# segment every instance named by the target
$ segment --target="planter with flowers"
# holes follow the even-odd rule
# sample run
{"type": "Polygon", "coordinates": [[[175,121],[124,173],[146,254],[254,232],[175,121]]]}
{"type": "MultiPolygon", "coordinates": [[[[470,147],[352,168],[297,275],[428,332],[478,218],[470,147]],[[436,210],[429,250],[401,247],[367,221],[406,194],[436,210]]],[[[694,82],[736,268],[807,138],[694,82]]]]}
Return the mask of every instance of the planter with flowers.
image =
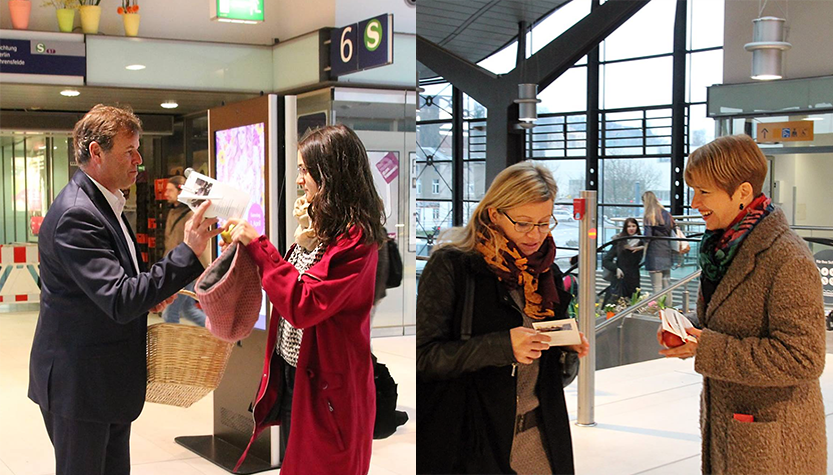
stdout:
{"type": "Polygon", "coordinates": [[[13,28],[24,30],[28,28],[28,26],[31,10],[31,0],[9,0],[9,4],[10,16],[13,28]]]}
{"type": "Polygon", "coordinates": [[[123,22],[126,36],[138,36],[139,23],[140,21],[139,7],[136,0],[122,0],[122,6],[118,7],[117,11],[123,18],[123,22]]]}
{"type": "Polygon", "coordinates": [[[64,32],[72,32],[76,10],[79,6],[78,0],[45,0],[42,4],[43,7],[50,6],[56,8],[56,14],[58,22],[59,31],[64,32]]]}
{"type": "Polygon", "coordinates": [[[84,34],[97,34],[98,32],[101,14],[101,8],[99,4],[101,0],[80,0],[80,5],[79,9],[80,13],[82,30],[84,34]]]}

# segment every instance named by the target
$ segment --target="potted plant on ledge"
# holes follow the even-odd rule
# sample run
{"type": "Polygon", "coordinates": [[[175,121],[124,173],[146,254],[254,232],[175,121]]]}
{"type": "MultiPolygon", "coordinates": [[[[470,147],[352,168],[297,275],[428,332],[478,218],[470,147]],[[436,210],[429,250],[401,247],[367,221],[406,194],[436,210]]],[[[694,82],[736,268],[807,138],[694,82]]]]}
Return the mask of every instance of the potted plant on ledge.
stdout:
{"type": "Polygon", "coordinates": [[[31,9],[31,4],[30,0],[9,0],[9,4],[10,16],[13,28],[24,30],[28,28],[31,9]]]}
{"type": "Polygon", "coordinates": [[[118,7],[117,11],[123,18],[123,22],[125,30],[125,36],[137,36],[140,20],[139,7],[136,0],[122,0],[122,6],[118,7]]]}
{"type": "Polygon", "coordinates": [[[43,7],[52,6],[56,8],[56,14],[58,22],[59,31],[64,32],[72,32],[76,10],[79,6],[78,0],[45,0],[42,4],[43,7]]]}
{"type": "Polygon", "coordinates": [[[98,34],[101,12],[101,8],[99,4],[101,0],[80,0],[80,8],[79,8],[81,20],[82,31],[86,34],[98,34]]]}

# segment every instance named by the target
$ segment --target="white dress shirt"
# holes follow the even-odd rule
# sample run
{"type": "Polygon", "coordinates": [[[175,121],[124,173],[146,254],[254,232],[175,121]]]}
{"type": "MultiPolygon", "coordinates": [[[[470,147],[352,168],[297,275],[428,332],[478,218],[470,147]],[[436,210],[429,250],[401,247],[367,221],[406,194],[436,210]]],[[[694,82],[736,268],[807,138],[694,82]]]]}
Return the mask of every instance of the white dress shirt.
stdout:
{"type": "Polygon", "coordinates": [[[118,195],[114,194],[94,179],[88,175],[87,175],[90,179],[98,188],[102,193],[110,205],[121,227],[122,233],[130,252],[135,272],[139,274],[139,268],[137,258],[136,250],[125,222],[121,217],[126,203],[123,193],[118,189],[118,195]]]}

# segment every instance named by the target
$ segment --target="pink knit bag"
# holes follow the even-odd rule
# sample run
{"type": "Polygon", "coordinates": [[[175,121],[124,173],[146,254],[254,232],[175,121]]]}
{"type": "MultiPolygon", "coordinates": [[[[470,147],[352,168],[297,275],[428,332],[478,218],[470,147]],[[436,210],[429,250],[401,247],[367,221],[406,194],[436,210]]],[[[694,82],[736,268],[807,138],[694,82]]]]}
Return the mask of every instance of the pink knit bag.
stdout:
{"type": "Polygon", "coordinates": [[[239,242],[229,247],[215,260],[209,266],[197,280],[195,290],[199,301],[207,317],[206,328],[214,335],[222,340],[234,342],[246,338],[252,331],[258,319],[262,301],[261,283],[257,265],[239,242]]]}

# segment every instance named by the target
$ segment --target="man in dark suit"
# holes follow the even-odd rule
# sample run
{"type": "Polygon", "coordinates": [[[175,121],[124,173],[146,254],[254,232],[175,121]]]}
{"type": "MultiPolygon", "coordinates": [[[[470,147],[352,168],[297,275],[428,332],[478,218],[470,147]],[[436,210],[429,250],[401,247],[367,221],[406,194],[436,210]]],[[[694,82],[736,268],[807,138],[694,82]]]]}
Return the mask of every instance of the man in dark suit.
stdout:
{"type": "Polygon", "coordinates": [[[76,159],[80,169],[56,198],[43,221],[39,237],[40,265],[42,287],[40,311],[30,358],[29,397],[40,406],[48,433],[55,449],[56,475],[121,475],[130,473],[129,442],[131,422],[137,418],[144,404],[146,383],[146,332],[148,311],[159,311],[171,302],[174,294],[198,276],[204,269],[197,257],[220,230],[211,229],[217,219],[203,220],[207,201],[186,224],[184,241],[148,270],[138,255],[136,239],[122,211],[125,201],[119,189],[128,187],[135,181],[142,158],[138,151],[141,123],[131,110],[97,104],[76,124],[73,135],[76,159]]]}

